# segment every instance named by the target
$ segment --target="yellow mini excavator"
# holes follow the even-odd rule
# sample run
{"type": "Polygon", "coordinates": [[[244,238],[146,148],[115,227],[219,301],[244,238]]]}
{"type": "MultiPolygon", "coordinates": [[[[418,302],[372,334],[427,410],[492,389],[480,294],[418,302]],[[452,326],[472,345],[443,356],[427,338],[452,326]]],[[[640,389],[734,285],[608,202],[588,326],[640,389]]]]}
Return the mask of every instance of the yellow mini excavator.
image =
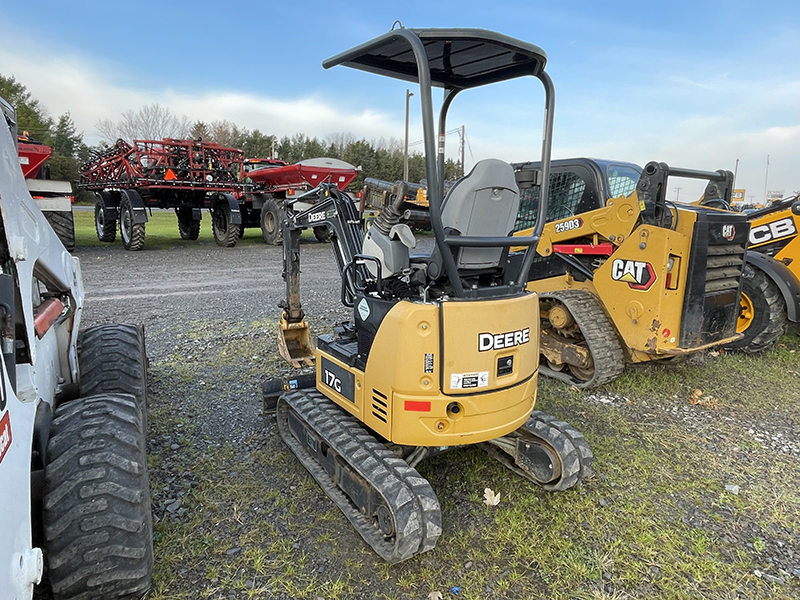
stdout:
{"type": "Polygon", "coordinates": [[[419,84],[431,221],[436,243],[431,252],[415,255],[408,251],[415,246],[414,234],[400,219],[406,189],[394,190],[396,202],[382,210],[365,235],[355,202],[333,184],[324,184],[286,204],[284,227],[284,272],[286,295],[281,325],[282,353],[296,364],[314,356],[315,375],[265,383],[265,400],[275,399],[278,433],[374,551],[393,564],[433,548],[441,532],[441,514],[436,494],[414,468],[423,459],[453,448],[480,443],[512,470],[549,490],[565,490],[590,474],[592,454],[582,434],[564,422],[535,410],[539,354],[539,299],[527,289],[528,273],[543,226],[547,202],[540,204],[538,224],[526,237],[511,237],[518,214],[520,188],[541,187],[541,197],[547,198],[555,90],[545,69],[546,55],[541,48],[494,32],[472,29],[412,29],[398,28],[323,62],[323,67],[346,66],[419,84]],[[507,163],[494,159],[482,160],[443,197],[443,143],[448,109],[458,93],[471,88],[530,75],[543,83],[545,111],[541,169],[517,172],[507,163]],[[320,335],[311,348],[300,302],[299,271],[301,230],[327,223],[332,233],[332,246],[342,277],[342,302],[353,309],[353,321],[337,325],[332,334],[320,335]],[[434,130],[432,86],[445,88],[438,126],[438,149],[434,130]],[[528,248],[509,261],[511,245],[528,248]]]}

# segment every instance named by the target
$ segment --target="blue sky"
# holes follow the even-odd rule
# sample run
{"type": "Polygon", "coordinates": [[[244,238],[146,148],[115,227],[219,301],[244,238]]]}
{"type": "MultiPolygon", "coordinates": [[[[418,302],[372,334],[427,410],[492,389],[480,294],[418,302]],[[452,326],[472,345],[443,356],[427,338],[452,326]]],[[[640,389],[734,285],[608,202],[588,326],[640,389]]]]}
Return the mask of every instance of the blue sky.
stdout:
{"type": "MultiPolygon", "coordinates": [[[[56,116],[69,110],[88,143],[97,142],[96,122],[101,119],[118,120],[121,112],[157,102],[177,114],[207,121],[227,119],[247,128],[281,136],[301,133],[322,138],[342,131],[370,139],[403,138],[405,83],[340,67],[325,72],[321,60],[387,31],[398,18],[406,27],[477,27],[492,29],[541,46],[549,54],[548,68],[556,87],[554,157],[591,156],[645,163],[655,159],[672,165],[703,170],[734,169],[739,158],[737,185],[755,202],[763,199],[765,187],[790,193],[800,187],[800,2],[609,2],[461,1],[384,3],[374,2],[331,3],[318,1],[257,3],[185,2],[87,2],[46,0],[5,6],[0,17],[0,74],[15,76],[56,116]]],[[[466,92],[453,104],[448,128],[467,127],[467,167],[488,155],[511,161],[538,159],[542,116],[542,88],[533,78],[466,92]]],[[[418,95],[412,99],[411,140],[420,139],[418,95]]],[[[448,137],[448,154],[457,155],[458,137],[448,137]]]]}

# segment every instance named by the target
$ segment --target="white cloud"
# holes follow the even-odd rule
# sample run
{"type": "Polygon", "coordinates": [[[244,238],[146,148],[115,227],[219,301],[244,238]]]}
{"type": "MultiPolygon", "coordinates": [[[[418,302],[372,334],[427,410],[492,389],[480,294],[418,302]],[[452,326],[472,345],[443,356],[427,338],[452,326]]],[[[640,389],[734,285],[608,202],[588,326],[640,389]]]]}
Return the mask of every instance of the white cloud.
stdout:
{"type": "Polygon", "coordinates": [[[371,109],[356,111],[343,110],[315,96],[312,91],[308,96],[282,97],[239,93],[230,89],[211,91],[195,94],[179,92],[171,89],[149,90],[137,89],[118,84],[115,80],[125,79],[118,65],[102,65],[78,55],[53,56],[30,47],[12,43],[0,46],[0,62],[5,76],[14,75],[54,117],[69,111],[87,143],[96,143],[99,139],[95,126],[98,121],[106,119],[118,121],[122,112],[157,102],[178,116],[185,115],[192,121],[202,120],[207,122],[226,119],[249,129],[258,129],[265,133],[281,136],[299,133],[319,137],[338,132],[349,132],[360,138],[375,139],[390,137],[392,133],[402,129],[402,118],[371,109]],[[114,78],[107,76],[108,72],[116,74],[114,78]]]}
{"type": "MultiPolygon", "coordinates": [[[[753,71],[719,74],[712,76],[661,76],[611,80],[574,81],[564,72],[556,106],[555,157],[590,156],[642,163],[656,159],[676,166],[706,170],[731,169],[739,158],[738,184],[760,200],[764,191],[767,153],[770,157],[768,188],[789,191],[800,189],[800,96],[800,78],[793,73],[763,75],[753,71]]],[[[130,85],[125,68],[96,57],[24,43],[10,35],[0,48],[0,73],[15,76],[55,116],[69,111],[88,144],[99,140],[94,124],[103,119],[118,120],[122,112],[156,102],[191,120],[212,121],[226,119],[250,129],[281,136],[299,133],[321,137],[341,131],[369,139],[396,138],[403,129],[403,113],[395,107],[374,109],[376,100],[361,90],[350,90],[351,105],[336,104],[309,85],[293,97],[277,86],[262,94],[238,92],[234,86],[194,93],[168,88],[149,90],[130,85]]],[[[475,91],[454,103],[448,129],[466,124],[469,143],[466,155],[467,168],[476,160],[489,156],[514,161],[539,158],[542,95],[527,84],[513,83],[501,93],[475,91]]],[[[457,157],[458,136],[448,137],[448,157],[457,157]]],[[[412,142],[420,137],[417,115],[412,114],[412,142]]],[[[377,85],[374,78],[365,81],[364,86],[377,85]]]]}

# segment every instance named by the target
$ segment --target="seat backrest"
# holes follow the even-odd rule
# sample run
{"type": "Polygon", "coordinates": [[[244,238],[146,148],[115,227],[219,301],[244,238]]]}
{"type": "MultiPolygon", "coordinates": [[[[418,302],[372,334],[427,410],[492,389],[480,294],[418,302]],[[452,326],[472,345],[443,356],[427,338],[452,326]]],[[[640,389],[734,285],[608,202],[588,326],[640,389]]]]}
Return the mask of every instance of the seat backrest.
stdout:
{"type": "MultiPolygon", "coordinates": [[[[495,159],[486,159],[478,162],[468,174],[457,182],[450,190],[443,202],[442,209],[442,222],[445,230],[464,236],[487,237],[504,237],[514,230],[519,206],[519,191],[515,178],[513,169],[508,163],[495,159]]],[[[506,248],[497,247],[480,248],[472,247],[460,247],[456,255],[456,264],[459,269],[484,269],[497,267],[506,248]]]]}

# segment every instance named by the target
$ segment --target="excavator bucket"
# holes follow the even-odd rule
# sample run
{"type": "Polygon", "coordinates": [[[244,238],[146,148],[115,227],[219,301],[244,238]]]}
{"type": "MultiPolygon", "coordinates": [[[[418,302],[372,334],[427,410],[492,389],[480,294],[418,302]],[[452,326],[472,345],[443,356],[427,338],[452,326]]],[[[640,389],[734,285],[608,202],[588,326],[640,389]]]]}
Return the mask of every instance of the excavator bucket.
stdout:
{"type": "Polygon", "coordinates": [[[293,366],[297,368],[301,367],[301,362],[309,366],[313,366],[314,362],[314,347],[311,340],[309,325],[304,320],[297,323],[288,323],[285,318],[281,318],[279,325],[278,347],[280,355],[293,366]]]}

